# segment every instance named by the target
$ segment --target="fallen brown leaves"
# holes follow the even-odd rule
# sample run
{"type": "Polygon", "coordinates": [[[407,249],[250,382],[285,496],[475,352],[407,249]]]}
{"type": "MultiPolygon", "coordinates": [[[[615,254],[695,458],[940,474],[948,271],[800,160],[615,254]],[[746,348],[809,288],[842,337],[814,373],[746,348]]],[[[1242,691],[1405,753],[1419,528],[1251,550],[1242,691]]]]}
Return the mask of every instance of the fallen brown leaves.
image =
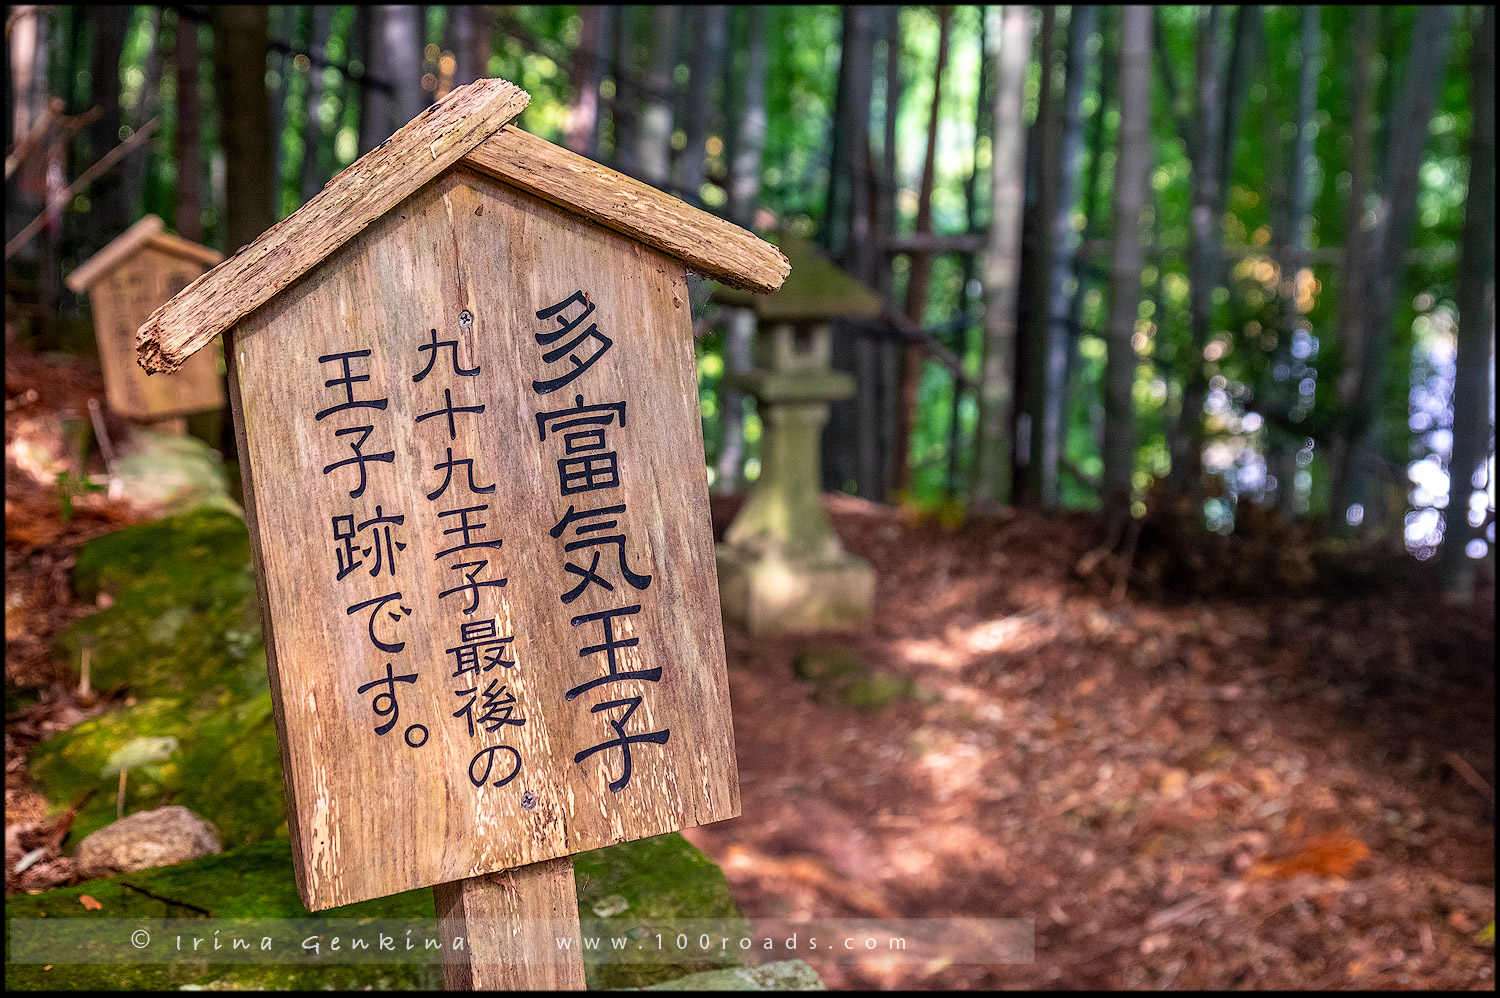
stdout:
{"type": "Polygon", "coordinates": [[[1264,878],[1287,879],[1301,875],[1325,878],[1346,876],[1361,862],[1370,857],[1370,850],[1366,844],[1345,831],[1338,831],[1330,834],[1315,836],[1299,844],[1291,856],[1285,859],[1259,862],[1251,866],[1245,876],[1250,879],[1264,878]]]}
{"type": "MultiPolygon", "coordinates": [[[[1475,939],[1494,918],[1493,800],[1494,702],[1492,587],[1475,608],[1444,605],[1417,565],[1396,566],[1395,583],[1348,588],[1319,582],[1297,597],[1187,598],[1133,579],[1124,601],[1114,601],[1115,558],[1081,580],[1072,569],[1104,536],[1093,516],[1018,513],[957,528],[845,497],[829,497],[830,514],[846,545],[878,568],[876,619],[851,635],[760,639],[727,633],[743,816],[685,833],[719,862],[749,916],[868,917],[878,904],[905,917],[1022,917],[1036,920],[1037,962],[1019,966],[852,965],[812,959],[831,987],[1493,988],[1493,950],[1475,939]],[[847,646],[871,669],[904,676],[940,699],[901,701],[875,715],[821,705],[791,670],[797,653],[811,644],[847,646]]],[[[722,531],[734,504],[715,498],[715,526],[722,531]]],[[[1144,533],[1137,557],[1151,557],[1144,533]]]]}

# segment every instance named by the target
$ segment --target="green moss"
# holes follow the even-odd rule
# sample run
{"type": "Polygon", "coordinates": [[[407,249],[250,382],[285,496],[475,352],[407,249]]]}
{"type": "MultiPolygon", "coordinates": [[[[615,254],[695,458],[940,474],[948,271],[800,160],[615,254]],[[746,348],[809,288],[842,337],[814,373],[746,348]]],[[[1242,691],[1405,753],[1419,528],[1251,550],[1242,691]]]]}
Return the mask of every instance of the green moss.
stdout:
{"type": "Polygon", "coordinates": [[[763,965],[729,968],[698,973],[651,986],[649,990],[672,991],[718,991],[722,990],[749,991],[828,990],[813,968],[801,960],[787,960],[763,965]]]}
{"type": "MultiPolygon", "coordinates": [[[[296,892],[289,841],[285,838],[176,866],[147,870],[32,895],[7,898],[6,919],[50,917],[144,920],[168,918],[311,918],[296,892]],[[102,906],[97,910],[85,909],[78,899],[86,893],[102,906]]],[[[36,965],[6,963],[7,988],[86,990],[176,989],[185,986],[248,989],[394,988],[442,989],[438,965],[336,965],[313,967],[278,965],[214,965],[203,963],[140,965],[54,965],[50,971],[36,965]]],[[[431,891],[414,891],[325,912],[328,918],[391,917],[436,918],[431,891]]]]}
{"type": "Polygon", "coordinates": [[[794,660],[794,672],[800,678],[814,684],[813,700],[827,706],[842,706],[864,711],[877,711],[900,699],[925,699],[911,681],[904,677],[878,670],[870,671],[856,653],[849,649],[840,647],[815,647],[801,651],[794,660]]]}
{"type": "Polygon", "coordinates": [[[913,697],[912,685],[906,678],[880,672],[876,672],[856,680],[841,688],[836,695],[839,702],[858,710],[876,711],[899,699],[913,697]]]}
{"type": "Polygon", "coordinates": [[[881,312],[881,302],[878,294],[828,260],[817,247],[806,240],[786,232],[769,233],[767,238],[776,243],[790,262],[791,269],[787,279],[777,291],[764,295],[719,286],[712,291],[712,299],[720,304],[753,308],[762,319],[790,321],[830,317],[873,318],[881,312]]]}
{"type": "Polygon", "coordinates": [[[216,825],[227,846],[262,841],[285,830],[284,800],[270,695],[262,670],[260,691],[244,702],[228,692],[199,705],[180,697],[153,698],[77,725],[39,745],[32,760],[31,776],[56,805],[70,803],[91,790],[93,794],[76,818],[68,841],[74,846],[86,836],[117,819],[118,756],[139,746],[143,739],[176,739],[174,749],[127,770],[125,806],[126,814],[177,803],[203,815],[216,825]]]}
{"type": "Polygon", "coordinates": [[[128,813],[177,803],[204,815],[218,827],[227,847],[260,841],[285,830],[283,792],[247,531],[240,518],[219,509],[201,509],[97,537],[80,550],[73,577],[79,597],[92,601],[105,594],[107,606],[66,631],[59,642],[76,663],[88,649],[92,684],[99,689],[125,688],[140,702],[87,721],[42,743],[33,756],[32,775],[54,806],[62,807],[93,791],[72,829],[71,844],[117,818],[118,754],[140,748],[143,739],[176,739],[175,749],[127,770],[125,808],[128,813]]]}
{"type": "Polygon", "coordinates": [[[60,639],[61,651],[78,665],[86,648],[90,654],[91,685],[102,690],[127,687],[139,696],[231,691],[243,697],[264,677],[264,663],[256,654],[260,644],[259,619],[247,532],[242,520],[222,510],[202,509],[108,534],[86,544],[80,551],[74,573],[75,590],[82,599],[92,601],[105,594],[110,605],[66,630],[60,639]]]}
{"type": "MultiPolygon", "coordinates": [[[[727,879],[715,864],[678,834],[669,834],[624,843],[574,856],[574,867],[578,888],[580,918],[597,923],[602,919],[609,933],[645,936],[642,920],[677,919],[715,919],[736,920],[742,917],[731,896],[727,879]]],[[[740,963],[738,954],[707,955],[698,959],[678,959],[663,963],[661,954],[645,948],[626,951],[625,958],[605,963],[585,962],[587,982],[591,990],[642,987],[691,973],[740,963]]]]}
{"type": "MultiPolygon", "coordinates": [[[[312,918],[297,896],[289,840],[279,839],[182,864],[7,899],[6,918],[97,918],[143,920],[167,918],[312,918]],[[99,910],[85,909],[78,899],[86,893],[99,903],[99,910]]],[[[628,912],[609,921],[610,931],[628,931],[634,918],[739,918],[722,871],[680,836],[673,833],[575,856],[581,919],[594,919],[593,906],[615,893],[628,900],[628,912]]],[[[7,963],[6,980],[8,988],[104,989],[202,987],[265,988],[441,988],[437,964],[388,966],[356,965],[309,968],[287,966],[213,965],[206,963],[174,965],[55,965],[49,972],[36,965],[7,963]]],[[[590,988],[642,986],[721,965],[711,960],[676,964],[639,962],[602,964],[585,952],[586,975],[590,988]]],[[[431,890],[419,890],[325,911],[327,918],[436,918],[431,890]]]]}
{"type": "MultiPolygon", "coordinates": [[[[126,809],[131,813],[171,803],[184,805],[216,823],[228,852],[186,864],[139,872],[7,901],[7,917],[191,918],[206,911],[216,917],[307,917],[295,890],[275,732],[246,531],[241,520],[221,510],[201,509],[100,537],[80,550],[74,583],[84,600],[107,594],[109,605],[67,631],[60,642],[76,663],[87,647],[96,688],[126,687],[139,701],[78,725],[37,746],[30,771],[37,784],[58,808],[94,792],[73,823],[71,845],[115,819],[119,763],[128,758],[126,809]],[[91,913],[77,901],[85,893],[100,901],[103,909],[91,913]]],[[[721,870],[678,835],[666,835],[575,856],[582,918],[596,919],[595,909],[618,912],[609,925],[626,931],[638,919],[739,917],[721,870]]],[[[357,966],[307,968],[203,965],[6,967],[10,987],[88,989],[203,987],[321,988],[325,987],[440,988],[437,965],[393,967],[357,966]]],[[[586,955],[586,971],[592,987],[642,986],[733,961],[597,963],[586,955]]],[[[323,913],[330,917],[434,917],[431,891],[422,890],[323,913]]]]}
{"type": "Polygon", "coordinates": [[[863,662],[852,650],[840,647],[818,647],[802,650],[794,660],[794,672],[799,678],[814,682],[828,682],[863,671],[863,662]]]}

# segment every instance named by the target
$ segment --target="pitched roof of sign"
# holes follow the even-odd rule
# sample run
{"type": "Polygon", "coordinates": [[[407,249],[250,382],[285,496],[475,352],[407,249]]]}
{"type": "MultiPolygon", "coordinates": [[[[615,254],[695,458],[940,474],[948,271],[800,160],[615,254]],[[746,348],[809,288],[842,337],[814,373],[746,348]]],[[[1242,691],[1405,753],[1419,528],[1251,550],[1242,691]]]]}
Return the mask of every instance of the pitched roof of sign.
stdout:
{"type": "Polygon", "coordinates": [[[109,272],[133,257],[143,248],[150,247],[212,267],[223,259],[223,254],[209,247],[166,233],[162,219],[155,215],[147,215],[130,227],[70,273],[65,280],[66,285],[76,293],[81,294],[109,272]]]}
{"type": "Polygon", "coordinates": [[[424,184],[460,163],[680,259],[693,271],[735,287],[764,292],[779,288],[791,266],[775,247],[741,228],[563,148],[508,125],[529,103],[529,94],[498,78],[459,86],[331,180],[318,195],[156,310],[137,332],[138,363],[149,372],[167,372],[280,292],[424,184]]]}

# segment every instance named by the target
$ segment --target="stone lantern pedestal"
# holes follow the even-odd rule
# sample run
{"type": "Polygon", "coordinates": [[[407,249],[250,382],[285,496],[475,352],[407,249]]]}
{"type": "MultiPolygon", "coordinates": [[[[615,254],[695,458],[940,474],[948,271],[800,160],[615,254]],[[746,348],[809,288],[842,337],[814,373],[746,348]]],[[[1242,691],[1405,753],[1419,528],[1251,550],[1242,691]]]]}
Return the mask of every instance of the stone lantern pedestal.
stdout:
{"type": "MultiPolygon", "coordinates": [[[[751,372],[726,375],[725,386],[755,397],[763,427],[759,475],[749,486],[747,500],[715,549],[722,609],[725,620],[757,635],[838,629],[855,626],[873,616],[874,572],[869,563],[844,551],[821,504],[820,437],[831,403],[854,394],[854,376],[830,369],[830,312],[808,308],[805,296],[797,315],[776,315],[778,292],[762,299],[755,366],[751,372]]],[[[795,294],[800,265],[806,278],[820,266],[868,297],[856,297],[853,314],[861,315],[880,305],[872,293],[819,258],[798,260],[814,251],[783,239],[780,244],[793,263],[787,286],[795,294]]],[[[848,304],[848,289],[835,284],[832,289],[848,304]]]]}

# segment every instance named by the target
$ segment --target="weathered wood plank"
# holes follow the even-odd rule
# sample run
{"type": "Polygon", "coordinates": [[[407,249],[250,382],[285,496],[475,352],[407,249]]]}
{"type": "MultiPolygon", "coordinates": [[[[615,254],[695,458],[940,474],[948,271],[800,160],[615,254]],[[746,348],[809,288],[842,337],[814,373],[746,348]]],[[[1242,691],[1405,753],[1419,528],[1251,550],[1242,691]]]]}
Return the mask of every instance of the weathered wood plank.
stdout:
{"type": "Polygon", "coordinates": [[[421,186],[444,172],[480,141],[520,113],[529,104],[529,95],[504,80],[483,80],[457,88],[334,178],[317,196],[153,313],[138,332],[138,350],[140,366],[154,373],[173,371],[204,345],[275,296],[421,186]]]}
{"type": "Polygon", "coordinates": [[[679,259],[697,273],[736,288],[759,292],[775,291],[787,277],[791,266],[775,246],[739,227],[625,175],[510,125],[487,138],[463,158],[464,164],[679,259]]]}
{"type": "Polygon", "coordinates": [[[739,805],[685,275],[681,262],[460,167],[430,183],[238,325],[232,340],[233,401],[262,602],[300,891],[313,910],[533,864],[616,842],[735,816],[739,805]],[[453,656],[462,625],[488,621],[512,641],[496,676],[516,699],[513,723],[499,730],[522,764],[513,782],[475,787],[470,767],[489,735],[466,730],[453,656]],[[559,426],[541,439],[537,415],[573,408],[578,397],[622,417],[602,427],[618,482],[564,495],[561,461],[590,442],[559,426]],[[374,553],[343,579],[335,518],[393,517],[395,576],[371,572],[374,553]],[[582,291],[602,336],[546,362],[537,337],[555,331],[560,320],[536,315],[582,291]],[[566,519],[608,507],[623,549],[607,543],[570,555],[564,548],[579,532],[566,519]],[[442,596],[460,579],[453,560],[487,561],[475,578],[507,580],[484,593],[472,618],[459,610],[468,595],[442,596]],[[474,555],[442,553],[455,542],[453,508],[485,506],[468,521],[489,525],[474,538],[501,542],[474,555]],[[610,640],[601,613],[639,608],[610,618],[620,673],[662,669],[658,678],[619,678],[569,699],[567,693],[609,674],[608,651],[583,652],[610,640]],[[670,732],[666,742],[633,744],[631,777],[622,789],[623,748],[577,756],[616,737],[609,724],[621,718],[627,734],[670,732]],[[354,498],[358,467],[333,467],[356,452],[338,430],[372,426],[363,454],[391,454],[367,467],[367,490],[354,498]],[[368,683],[386,678],[400,675],[399,717],[376,716],[368,683]],[[395,620],[346,609],[399,590],[395,620]],[[342,362],[319,359],[365,349],[349,373],[370,380],[340,384],[342,362]],[[543,395],[533,385],[581,368],[575,381],[543,395]],[[432,502],[449,450],[455,462],[450,490],[432,502]],[[593,710],[612,700],[640,696],[633,721],[619,709],[593,710]],[[598,572],[613,589],[592,583],[566,604],[583,571],[598,572]],[[315,416],[350,398],[388,403],[315,416]],[[386,654],[373,646],[372,620],[382,640],[403,649],[386,654]],[[384,736],[373,731],[385,719],[397,722],[384,736]],[[420,351],[435,340],[457,347],[420,351]],[[620,550],[637,580],[624,577],[620,550]]]}
{"type": "Polygon", "coordinates": [[[556,941],[561,926],[569,923],[575,936],[578,924],[576,886],[571,856],[434,887],[433,891],[444,955],[443,971],[445,987],[451,991],[585,990],[582,954],[576,949],[559,951],[556,941]],[[454,960],[455,953],[467,953],[468,960],[454,960]],[[456,939],[462,939],[462,950],[456,948],[456,939]]]}

